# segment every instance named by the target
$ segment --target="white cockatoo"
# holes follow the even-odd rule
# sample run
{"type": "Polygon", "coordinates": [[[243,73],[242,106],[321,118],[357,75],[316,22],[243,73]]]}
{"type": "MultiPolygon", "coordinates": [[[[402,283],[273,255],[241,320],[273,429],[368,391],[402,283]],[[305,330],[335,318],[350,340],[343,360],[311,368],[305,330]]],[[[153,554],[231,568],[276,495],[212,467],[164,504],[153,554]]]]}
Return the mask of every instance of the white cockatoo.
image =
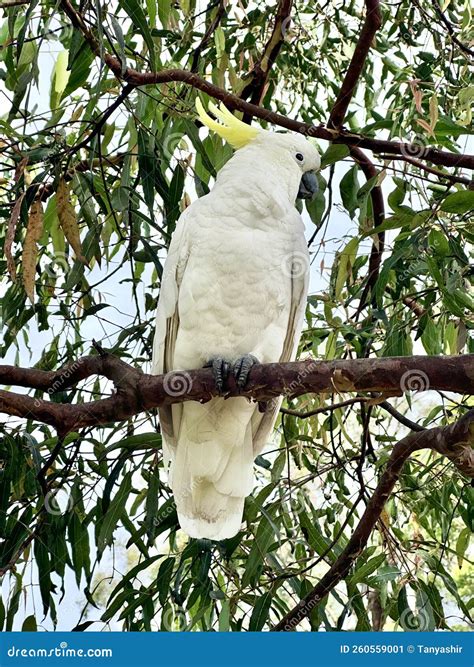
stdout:
{"type": "MultiPolygon", "coordinates": [[[[202,123],[222,137],[237,151],[219,172],[212,191],[187,207],[177,222],[164,268],[157,312],[153,356],[153,374],[168,374],[168,391],[175,394],[189,386],[185,371],[211,365],[219,391],[224,391],[227,373],[232,373],[238,385],[244,387],[253,363],[284,362],[292,360],[296,353],[304,317],[308,284],[309,258],[302,219],[295,207],[296,197],[312,197],[317,189],[316,171],[320,166],[320,157],[314,146],[301,135],[272,132],[248,125],[239,120],[222,105],[208,104],[217,121],[207,114],[198,99],[197,108],[202,123]]],[[[269,440],[282,401],[272,401],[265,409],[244,397],[224,398],[219,396],[204,404],[192,401],[160,408],[159,413],[165,460],[170,463],[169,482],[174,494],[180,526],[190,537],[220,540],[234,536],[241,527],[245,497],[251,493],[253,486],[253,461],[269,440]]]]}

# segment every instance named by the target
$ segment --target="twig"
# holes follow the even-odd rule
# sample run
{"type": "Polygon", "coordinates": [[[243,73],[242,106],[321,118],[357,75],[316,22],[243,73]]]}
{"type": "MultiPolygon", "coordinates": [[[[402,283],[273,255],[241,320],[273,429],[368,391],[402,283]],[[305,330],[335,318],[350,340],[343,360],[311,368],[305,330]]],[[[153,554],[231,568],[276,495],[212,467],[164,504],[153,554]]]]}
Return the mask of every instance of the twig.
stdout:
{"type": "Polygon", "coordinates": [[[90,134],[81,142],[71,147],[70,152],[72,154],[77,153],[80,149],[89,145],[93,138],[100,133],[101,130],[107,120],[129,95],[134,88],[134,86],[128,84],[123,87],[121,92],[114,102],[96,119],[94,127],[90,134]]]}
{"type": "Polygon", "coordinates": [[[448,180],[452,182],[457,182],[469,186],[473,185],[473,181],[465,177],[445,173],[439,170],[432,168],[413,158],[406,156],[402,156],[396,157],[388,155],[380,155],[381,159],[404,161],[426,172],[448,180]]]}
{"type": "Polygon", "coordinates": [[[195,72],[198,70],[199,60],[202,52],[209,42],[212,36],[216,30],[225,14],[225,4],[223,0],[219,0],[217,3],[213,3],[208,9],[212,9],[218,6],[216,14],[206,30],[201,41],[194,51],[190,69],[191,72],[195,72]]]}
{"type": "Polygon", "coordinates": [[[386,401],[384,401],[380,403],[379,402],[378,406],[384,409],[390,414],[398,421],[405,426],[409,428],[413,431],[419,432],[427,430],[425,428],[414,422],[410,420],[405,416],[395,409],[391,404],[386,401]]]}
{"type": "Polygon", "coordinates": [[[280,412],[287,415],[293,416],[304,419],[323,413],[345,407],[358,403],[366,401],[373,400],[368,397],[355,397],[357,398],[350,399],[326,406],[323,406],[310,411],[305,412],[301,412],[296,410],[285,408],[280,408],[280,412]]]}

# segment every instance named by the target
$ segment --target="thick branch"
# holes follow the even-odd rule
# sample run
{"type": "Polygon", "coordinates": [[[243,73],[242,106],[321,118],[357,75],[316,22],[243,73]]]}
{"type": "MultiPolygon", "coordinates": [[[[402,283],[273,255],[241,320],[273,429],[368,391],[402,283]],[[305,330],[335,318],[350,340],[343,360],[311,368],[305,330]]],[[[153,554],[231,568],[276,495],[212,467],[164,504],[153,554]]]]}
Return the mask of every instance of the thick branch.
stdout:
{"type": "Polygon", "coordinates": [[[347,72],[345,76],[339,93],[329,118],[328,126],[332,128],[337,128],[341,127],[347,112],[348,107],[352,98],[358,82],[364,68],[366,59],[377,31],[381,27],[382,20],[379,3],[379,0],[366,0],[366,17],[357,43],[347,72]]]}
{"type": "Polygon", "coordinates": [[[387,464],[374,493],[369,501],[358,525],[342,553],[328,571],[308,595],[281,620],[272,630],[279,631],[291,631],[318,605],[339,582],[347,576],[352,566],[363,551],[387,501],[399,477],[405,462],[415,451],[422,449],[433,449],[447,456],[468,476],[474,477],[474,451],[471,447],[474,440],[474,410],[470,410],[462,419],[452,425],[410,434],[395,445],[387,464]]]}
{"type": "Polygon", "coordinates": [[[251,103],[257,105],[261,104],[271,69],[274,64],[283,44],[285,40],[285,31],[291,19],[290,15],[292,10],[293,0],[280,0],[276,12],[273,30],[269,39],[265,46],[262,56],[255,65],[250,74],[250,80],[244,88],[241,94],[241,98],[245,100],[250,98],[251,103]]]}
{"type": "MultiPolygon", "coordinates": [[[[95,375],[106,377],[114,383],[116,392],[113,396],[84,404],[61,404],[8,391],[0,391],[0,411],[13,416],[28,418],[55,426],[62,435],[86,426],[97,426],[124,420],[142,412],[161,406],[192,400],[206,402],[217,394],[211,370],[207,369],[171,372],[164,376],[147,375],[110,354],[102,356],[91,356],[82,358],[57,371],[46,371],[5,366],[0,366],[0,384],[33,388],[51,394],[72,387],[82,380],[95,375]]],[[[295,397],[306,393],[349,392],[379,392],[388,395],[401,395],[406,391],[431,389],[474,394],[474,355],[430,357],[423,356],[327,361],[310,360],[280,364],[260,364],[253,367],[248,384],[241,393],[230,379],[228,396],[244,396],[263,402],[281,395],[295,397]]]]}
{"type": "MultiPolygon", "coordinates": [[[[119,59],[105,51],[101,57],[117,78],[136,87],[144,85],[168,83],[175,81],[184,83],[202,91],[210,96],[223,102],[231,110],[240,111],[292,131],[333,142],[370,149],[375,152],[398,155],[413,154],[417,149],[412,144],[367,138],[357,134],[309,124],[291,119],[248,102],[218,87],[192,72],[180,69],[167,69],[157,72],[142,73],[128,67],[122,74],[122,65],[119,59]]],[[[461,167],[474,169],[474,155],[462,155],[427,147],[424,152],[424,160],[449,167],[461,167]]],[[[69,18],[74,27],[81,31],[92,50],[100,58],[101,51],[97,41],[87,26],[68,0],[61,0],[60,5],[69,18]]]]}

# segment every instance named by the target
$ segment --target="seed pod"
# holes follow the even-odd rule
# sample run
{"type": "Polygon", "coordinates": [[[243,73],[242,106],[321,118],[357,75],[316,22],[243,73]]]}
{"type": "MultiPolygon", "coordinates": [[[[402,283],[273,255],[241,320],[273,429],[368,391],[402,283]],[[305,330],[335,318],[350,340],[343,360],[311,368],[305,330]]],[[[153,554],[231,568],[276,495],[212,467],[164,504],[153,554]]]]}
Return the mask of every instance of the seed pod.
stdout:
{"type": "Polygon", "coordinates": [[[74,208],[70,200],[70,191],[68,185],[63,177],[61,177],[58,184],[56,200],[58,216],[61,227],[67,240],[73,249],[77,259],[87,265],[87,261],[82,253],[82,249],[77,219],[74,208]]]}
{"type": "Polygon", "coordinates": [[[16,280],[16,269],[15,262],[13,257],[12,248],[15,236],[16,229],[24,196],[23,192],[16,201],[13,207],[11,215],[8,223],[4,246],[4,252],[7,262],[7,266],[8,272],[12,280],[16,280]]]}
{"type": "Polygon", "coordinates": [[[36,198],[30,208],[27,229],[23,246],[22,264],[23,272],[23,283],[26,294],[32,303],[34,303],[34,296],[35,276],[38,250],[37,243],[42,235],[43,227],[43,209],[41,201],[36,198]]]}

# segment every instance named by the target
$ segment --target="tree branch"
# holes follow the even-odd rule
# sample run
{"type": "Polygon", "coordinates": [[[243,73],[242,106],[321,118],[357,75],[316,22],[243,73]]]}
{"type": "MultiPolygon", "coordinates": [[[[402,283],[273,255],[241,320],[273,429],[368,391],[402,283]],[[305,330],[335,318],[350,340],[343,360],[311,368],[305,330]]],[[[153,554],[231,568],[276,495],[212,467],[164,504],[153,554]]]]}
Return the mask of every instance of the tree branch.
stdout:
{"type": "Polygon", "coordinates": [[[451,425],[410,434],[395,445],[374,493],[370,499],[358,525],[343,551],[328,571],[313,589],[289,612],[281,620],[272,630],[277,631],[292,631],[316,607],[341,580],[347,576],[352,566],[366,547],[368,540],[395,485],[398,480],[404,464],[415,451],[423,449],[432,449],[448,457],[467,476],[474,477],[474,451],[471,446],[474,442],[474,410],[470,410],[457,422],[451,425]]]}
{"type": "Polygon", "coordinates": [[[473,184],[473,180],[465,177],[446,173],[436,169],[428,167],[418,160],[404,155],[403,158],[396,158],[393,156],[388,155],[388,156],[381,155],[381,159],[396,160],[402,160],[428,173],[435,175],[439,178],[443,178],[452,182],[457,182],[472,188],[473,184]]]}
{"type": "Polygon", "coordinates": [[[450,36],[452,41],[464,52],[470,56],[474,58],[474,51],[461,42],[458,38],[455,33],[454,27],[444,14],[437,0],[432,0],[432,3],[435,9],[436,13],[446,27],[447,31],[450,36]]]}
{"type": "Polygon", "coordinates": [[[190,72],[196,72],[198,69],[200,57],[202,52],[208,44],[226,12],[225,4],[223,0],[219,0],[217,4],[218,9],[214,18],[206,30],[201,41],[194,51],[190,68],[190,72]]]}
{"type": "MultiPolygon", "coordinates": [[[[262,56],[255,65],[250,73],[250,80],[241,93],[241,98],[245,100],[249,99],[252,104],[259,105],[261,104],[271,69],[274,64],[283,44],[285,40],[285,28],[289,23],[291,19],[290,15],[292,10],[293,0],[280,0],[277,7],[273,29],[270,37],[264,48],[262,56]]],[[[250,120],[252,115],[248,114],[246,120],[250,120]]]]}
{"type": "MultiPolygon", "coordinates": [[[[148,375],[110,354],[84,357],[55,372],[0,365],[0,384],[27,387],[52,394],[74,386],[80,381],[92,376],[99,375],[111,380],[115,387],[115,393],[109,397],[88,403],[74,404],[62,404],[0,389],[0,412],[14,416],[31,419],[54,426],[61,435],[88,426],[97,426],[124,420],[142,412],[161,406],[192,400],[207,402],[217,394],[211,370],[174,371],[162,376],[148,375]]],[[[376,392],[400,396],[407,391],[425,391],[429,389],[474,394],[474,355],[434,357],[423,356],[326,361],[309,360],[280,364],[258,364],[253,367],[246,390],[239,391],[232,378],[229,382],[227,397],[244,396],[262,403],[278,396],[296,397],[306,393],[349,392],[376,392]]]]}
{"type": "MultiPolygon", "coordinates": [[[[381,261],[384,249],[385,239],[385,232],[379,232],[373,243],[369,260],[367,279],[360,301],[357,312],[360,313],[366,304],[368,296],[371,292],[378,278],[381,261]]],[[[380,185],[374,185],[370,192],[373,214],[373,227],[377,227],[383,223],[385,216],[385,209],[382,189],[380,185]]],[[[369,158],[358,148],[352,147],[349,152],[363,172],[367,180],[375,178],[378,174],[377,170],[369,158]]]]}
{"type": "MultiPolygon", "coordinates": [[[[119,59],[105,51],[102,55],[103,60],[118,79],[137,87],[144,85],[169,83],[174,81],[184,83],[202,91],[210,96],[223,102],[231,110],[243,112],[295,132],[333,142],[369,149],[377,153],[384,153],[398,155],[413,154],[416,148],[410,144],[369,138],[340,129],[336,130],[322,126],[317,126],[291,119],[248,102],[222,89],[192,72],[180,69],[167,69],[157,72],[142,73],[128,67],[122,74],[122,65],[119,59]]],[[[424,152],[424,159],[433,163],[451,167],[462,167],[474,169],[474,155],[458,154],[427,147],[424,152]]],[[[94,53],[101,58],[99,44],[79,13],[74,9],[69,0],[60,0],[60,5],[76,29],[80,30],[94,53]]]]}
{"type": "Polygon", "coordinates": [[[329,117],[328,127],[337,129],[341,127],[347,112],[348,107],[352,98],[360,77],[364,68],[366,59],[377,31],[381,27],[382,20],[379,0],[366,0],[366,17],[347,72],[344,78],[341,88],[329,117]]]}

